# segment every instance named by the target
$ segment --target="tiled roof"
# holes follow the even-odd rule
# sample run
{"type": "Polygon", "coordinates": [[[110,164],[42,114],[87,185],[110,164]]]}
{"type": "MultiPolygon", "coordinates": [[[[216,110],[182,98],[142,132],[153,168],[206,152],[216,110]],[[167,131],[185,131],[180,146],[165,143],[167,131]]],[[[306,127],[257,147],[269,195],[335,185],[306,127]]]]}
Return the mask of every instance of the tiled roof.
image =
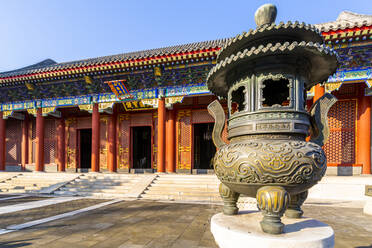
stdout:
{"type": "Polygon", "coordinates": [[[219,48],[225,43],[227,39],[219,39],[217,40],[199,42],[154,49],[140,51],[100,57],[88,59],[69,62],[44,64],[43,66],[38,66],[48,60],[46,60],[37,64],[27,67],[12,71],[0,73],[0,78],[12,77],[13,76],[21,75],[51,71],[63,69],[69,69],[77,67],[83,67],[89,65],[97,65],[106,64],[114,62],[118,62],[130,60],[137,60],[154,57],[158,57],[176,54],[181,54],[201,50],[212,48],[219,48]]]}
{"type": "MultiPolygon", "coordinates": [[[[82,74],[90,72],[94,72],[120,68],[124,68],[148,65],[152,65],[196,58],[211,57],[216,56],[219,49],[223,47],[231,38],[213,40],[166,47],[114,55],[62,63],[56,63],[51,60],[46,60],[34,65],[16,70],[0,73],[0,83],[4,83],[18,81],[23,81],[62,77],[68,75],[73,75],[77,73],[82,74]]],[[[342,11],[336,21],[314,25],[324,33],[334,30],[347,29],[364,26],[372,26],[372,16],[358,14],[346,11],[342,11]]]]}
{"type": "Polygon", "coordinates": [[[322,32],[326,32],[340,30],[351,28],[366,26],[371,26],[372,24],[372,15],[367,15],[359,14],[348,11],[342,11],[339,15],[336,21],[319,24],[314,25],[322,32]]]}

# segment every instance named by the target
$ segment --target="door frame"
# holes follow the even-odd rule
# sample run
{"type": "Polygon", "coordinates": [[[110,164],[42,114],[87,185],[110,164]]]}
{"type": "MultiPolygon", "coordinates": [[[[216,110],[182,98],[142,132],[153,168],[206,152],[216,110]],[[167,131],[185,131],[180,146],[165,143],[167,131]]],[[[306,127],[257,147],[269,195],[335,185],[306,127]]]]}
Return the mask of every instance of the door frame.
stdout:
{"type": "Polygon", "coordinates": [[[148,169],[153,169],[153,147],[154,143],[153,130],[153,125],[131,125],[130,128],[130,147],[129,151],[130,155],[129,154],[130,162],[129,160],[130,169],[134,169],[133,164],[133,151],[134,153],[133,144],[133,128],[140,127],[150,127],[151,145],[150,143],[151,148],[150,157],[150,168],[148,169]]]}
{"type": "MultiPolygon", "coordinates": [[[[77,160],[76,166],[76,170],[88,169],[88,171],[91,171],[91,164],[89,168],[82,168],[81,165],[81,134],[81,130],[92,130],[92,128],[76,128],[77,135],[76,140],[77,138],[77,147],[76,162],[77,160]]],[[[92,139],[91,142],[92,144],[92,139]]]]}

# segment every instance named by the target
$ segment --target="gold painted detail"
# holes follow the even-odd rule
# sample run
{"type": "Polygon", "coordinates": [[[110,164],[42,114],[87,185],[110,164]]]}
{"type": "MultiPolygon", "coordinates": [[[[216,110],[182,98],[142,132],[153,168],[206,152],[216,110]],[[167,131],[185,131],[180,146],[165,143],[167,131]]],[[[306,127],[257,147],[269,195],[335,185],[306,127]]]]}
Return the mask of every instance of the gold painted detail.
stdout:
{"type": "Polygon", "coordinates": [[[165,106],[169,108],[170,107],[174,104],[177,103],[182,103],[182,102],[184,98],[184,96],[178,96],[174,97],[169,97],[165,98],[165,106]]]}
{"type": "Polygon", "coordinates": [[[142,102],[144,106],[151,106],[153,108],[158,108],[158,99],[144,99],[140,101],[142,102]]]}
{"type": "Polygon", "coordinates": [[[191,164],[185,163],[179,163],[178,165],[178,169],[182,170],[186,170],[191,169],[191,164]]]}
{"type": "Polygon", "coordinates": [[[146,110],[152,109],[158,106],[157,99],[142,99],[144,100],[137,101],[123,102],[123,105],[126,111],[146,110]]]}
{"type": "Polygon", "coordinates": [[[114,102],[106,102],[104,103],[99,103],[98,106],[99,110],[105,110],[113,107],[114,102]]]}
{"type": "Polygon", "coordinates": [[[13,114],[13,111],[3,111],[3,118],[6,119],[13,114]]]}
{"type": "Polygon", "coordinates": [[[179,146],[179,152],[190,152],[191,151],[191,147],[189,146],[179,146]]]}
{"type": "Polygon", "coordinates": [[[121,122],[125,120],[129,120],[130,119],[130,115],[128,114],[120,114],[119,117],[119,122],[121,122]]]}
{"type": "Polygon", "coordinates": [[[104,116],[100,117],[100,122],[104,122],[107,126],[109,119],[109,117],[107,116],[104,116]]]}
{"type": "Polygon", "coordinates": [[[28,114],[36,116],[37,114],[37,110],[35,109],[27,109],[28,114]]]}
{"type": "Polygon", "coordinates": [[[127,155],[129,152],[129,148],[127,147],[125,148],[120,145],[119,146],[119,159],[120,157],[119,164],[119,168],[122,169],[129,168],[129,161],[125,158],[124,157],[125,152],[127,155]]]}
{"type": "Polygon", "coordinates": [[[77,118],[68,118],[65,120],[65,124],[67,128],[68,127],[73,124],[75,124],[77,120],[75,119],[77,118]]]}
{"type": "Polygon", "coordinates": [[[89,76],[84,76],[84,81],[85,79],[86,84],[92,84],[93,82],[91,77],[89,76]]]}
{"type": "Polygon", "coordinates": [[[336,82],[334,83],[326,83],[325,86],[325,91],[329,93],[330,93],[335,90],[339,90],[340,86],[341,88],[342,82],[336,82]]]}
{"type": "Polygon", "coordinates": [[[74,149],[69,148],[71,147],[67,147],[67,168],[76,168],[75,158],[76,152],[76,150],[74,149]]]}
{"type": "Polygon", "coordinates": [[[56,108],[57,107],[44,107],[46,108],[42,108],[42,115],[49,115],[47,114],[51,113],[55,112],[56,108]]]}
{"type": "Polygon", "coordinates": [[[93,105],[91,104],[87,104],[85,105],[78,105],[79,109],[82,111],[86,111],[90,112],[93,111],[93,105]]]}
{"type": "Polygon", "coordinates": [[[179,111],[178,112],[177,118],[178,120],[184,117],[190,117],[191,115],[191,110],[181,110],[179,111]]]}
{"type": "Polygon", "coordinates": [[[31,91],[34,90],[34,85],[30,83],[25,83],[25,85],[27,88],[27,89],[31,91]]]}

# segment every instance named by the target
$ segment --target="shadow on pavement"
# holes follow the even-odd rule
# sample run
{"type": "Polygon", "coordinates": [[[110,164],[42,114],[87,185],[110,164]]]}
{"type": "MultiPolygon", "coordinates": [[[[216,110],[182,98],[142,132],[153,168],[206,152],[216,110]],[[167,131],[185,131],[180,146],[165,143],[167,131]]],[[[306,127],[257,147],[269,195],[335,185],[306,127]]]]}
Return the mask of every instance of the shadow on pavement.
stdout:
{"type": "Polygon", "coordinates": [[[27,239],[25,240],[12,241],[4,242],[0,242],[0,247],[5,248],[13,248],[24,247],[29,245],[33,245],[32,244],[31,242],[27,242],[27,241],[31,241],[36,239],[27,239]]]}

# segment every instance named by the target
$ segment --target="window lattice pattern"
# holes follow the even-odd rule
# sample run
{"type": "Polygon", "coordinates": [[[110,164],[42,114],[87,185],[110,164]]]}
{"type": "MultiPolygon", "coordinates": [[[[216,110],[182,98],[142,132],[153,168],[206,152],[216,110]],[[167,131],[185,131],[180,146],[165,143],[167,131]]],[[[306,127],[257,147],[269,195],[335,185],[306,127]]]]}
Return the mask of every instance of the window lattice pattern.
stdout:
{"type": "Polygon", "coordinates": [[[213,117],[209,114],[207,110],[197,110],[192,112],[192,123],[209,123],[214,122],[214,121],[213,117]]]}
{"type": "Polygon", "coordinates": [[[131,126],[148,126],[152,125],[152,114],[150,113],[145,113],[141,114],[133,114],[131,120],[131,126]]]}
{"type": "Polygon", "coordinates": [[[328,121],[330,129],[330,133],[329,138],[327,142],[324,146],[324,150],[327,156],[327,163],[344,164],[351,164],[355,163],[355,135],[356,113],[356,100],[348,100],[346,101],[338,101],[330,110],[328,114],[328,121]]]}
{"type": "Polygon", "coordinates": [[[119,136],[119,147],[118,152],[119,156],[118,163],[118,168],[121,169],[129,168],[129,157],[130,137],[130,118],[128,114],[124,115],[119,116],[119,131],[120,129],[119,136]]]}
{"type": "Polygon", "coordinates": [[[190,112],[192,111],[186,111],[178,112],[179,120],[179,134],[178,155],[178,168],[181,169],[191,169],[191,157],[192,129],[190,112]]]}
{"type": "Polygon", "coordinates": [[[32,163],[35,163],[35,159],[36,159],[35,155],[36,149],[36,119],[33,119],[31,123],[32,132],[31,136],[32,142],[32,163]]]}
{"type": "Polygon", "coordinates": [[[108,150],[107,143],[107,138],[108,132],[107,134],[108,128],[108,121],[111,121],[107,118],[109,117],[104,117],[100,119],[100,140],[99,144],[100,148],[100,168],[103,169],[107,169],[107,154],[108,150]]]}
{"type": "Polygon", "coordinates": [[[22,135],[21,131],[22,129],[22,125],[21,121],[17,120],[6,120],[6,163],[9,164],[20,164],[21,162],[21,143],[22,135]]]}
{"type": "Polygon", "coordinates": [[[156,118],[154,118],[153,125],[153,157],[153,169],[156,169],[157,167],[157,160],[158,138],[158,119],[156,118]]]}
{"type": "Polygon", "coordinates": [[[44,163],[47,164],[53,163],[55,162],[55,158],[57,154],[56,151],[56,143],[57,139],[56,134],[56,123],[54,119],[45,119],[44,124],[44,163]]]}

